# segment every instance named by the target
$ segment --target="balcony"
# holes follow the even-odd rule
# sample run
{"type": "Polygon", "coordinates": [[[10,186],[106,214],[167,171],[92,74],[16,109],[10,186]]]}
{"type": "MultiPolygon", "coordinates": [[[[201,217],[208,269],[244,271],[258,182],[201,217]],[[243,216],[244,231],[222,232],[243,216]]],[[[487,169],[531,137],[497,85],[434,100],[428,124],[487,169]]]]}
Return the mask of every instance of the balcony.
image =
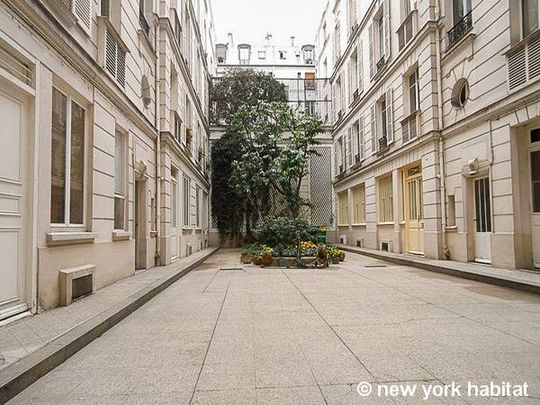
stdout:
{"type": "Polygon", "coordinates": [[[464,38],[467,33],[471,31],[473,26],[472,11],[471,11],[460,19],[451,30],[448,31],[448,48],[450,49],[455,45],[463,38],[464,38]]]}
{"type": "Polygon", "coordinates": [[[415,139],[418,135],[419,131],[418,130],[418,111],[415,111],[412,113],[401,122],[403,143],[407,142],[410,140],[415,139]]]}
{"type": "Polygon", "coordinates": [[[530,35],[514,46],[506,53],[508,69],[508,80],[509,90],[513,90],[540,77],[540,29],[530,35]]]}

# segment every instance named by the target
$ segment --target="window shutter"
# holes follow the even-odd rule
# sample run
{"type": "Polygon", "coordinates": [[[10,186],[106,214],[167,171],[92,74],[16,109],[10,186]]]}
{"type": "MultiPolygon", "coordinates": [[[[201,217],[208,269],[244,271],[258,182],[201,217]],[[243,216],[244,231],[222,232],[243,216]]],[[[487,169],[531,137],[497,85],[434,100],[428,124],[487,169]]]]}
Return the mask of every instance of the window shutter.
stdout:
{"type": "Polygon", "coordinates": [[[385,45],[384,43],[385,51],[385,61],[388,61],[390,59],[391,49],[391,43],[390,20],[390,0],[385,0],[384,5],[383,14],[384,12],[384,33],[385,45]]]}
{"type": "Polygon", "coordinates": [[[373,24],[370,24],[368,28],[369,44],[368,49],[369,47],[369,59],[370,77],[373,77],[374,73],[374,63],[373,42],[373,24]]]}
{"type": "Polygon", "coordinates": [[[106,33],[106,40],[105,63],[105,67],[111,75],[116,76],[116,42],[108,30],[106,33]]]}
{"type": "Polygon", "coordinates": [[[357,52],[357,66],[358,86],[358,90],[360,94],[363,90],[363,44],[362,40],[360,40],[357,52]]]}
{"type": "Polygon", "coordinates": [[[92,18],[92,0],[73,0],[73,13],[77,16],[78,20],[83,27],[88,30],[91,30],[92,18]]]}
{"type": "Polygon", "coordinates": [[[364,118],[362,115],[359,119],[358,124],[359,125],[358,142],[359,146],[357,147],[359,148],[358,152],[360,156],[360,160],[363,160],[365,157],[365,151],[364,122],[364,118]]]}
{"type": "Polygon", "coordinates": [[[371,148],[374,153],[376,150],[377,139],[376,128],[376,107],[375,103],[373,103],[370,108],[370,115],[371,123],[370,127],[371,133],[371,140],[372,144],[371,148]]]}
{"type": "Polygon", "coordinates": [[[339,172],[339,168],[338,149],[338,141],[335,141],[334,144],[334,175],[337,175],[339,172]]]}
{"type": "Polygon", "coordinates": [[[391,88],[387,90],[386,95],[387,113],[386,117],[387,125],[387,135],[388,141],[387,139],[388,144],[390,144],[394,141],[393,122],[393,92],[392,88],[391,88]]]}
{"type": "Polygon", "coordinates": [[[349,65],[347,73],[348,77],[347,75],[348,81],[347,79],[348,85],[348,92],[349,104],[351,104],[353,100],[353,91],[354,93],[353,87],[354,87],[352,71],[352,65],[350,62],[349,65]]]}

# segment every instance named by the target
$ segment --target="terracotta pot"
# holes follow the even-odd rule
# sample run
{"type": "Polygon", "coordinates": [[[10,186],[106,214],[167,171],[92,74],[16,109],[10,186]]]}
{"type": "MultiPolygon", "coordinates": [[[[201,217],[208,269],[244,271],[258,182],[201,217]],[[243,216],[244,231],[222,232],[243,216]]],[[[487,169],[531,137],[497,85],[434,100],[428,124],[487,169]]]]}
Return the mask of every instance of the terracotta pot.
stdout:
{"type": "Polygon", "coordinates": [[[252,256],[252,263],[255,265],[261,265],[262,263],[262,257],[258,256],[254,256],[253,258],[252,256]]]}
{"type": "Polygon", "coordinates": [[[273,258],[271,254],[265,253],[262,256],[262,265],[264,266],[268,266],[272,264],[273,260],[273,258]]]}

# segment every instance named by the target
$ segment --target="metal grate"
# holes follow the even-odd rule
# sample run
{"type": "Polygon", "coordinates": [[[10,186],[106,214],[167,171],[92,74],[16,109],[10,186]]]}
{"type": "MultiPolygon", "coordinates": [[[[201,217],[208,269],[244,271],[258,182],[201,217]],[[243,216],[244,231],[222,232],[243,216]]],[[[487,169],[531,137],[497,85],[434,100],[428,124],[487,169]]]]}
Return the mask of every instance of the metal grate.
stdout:
{"type": "Polygon", "coordinates": [[[311,201],[313,205],[311,212],[311,221],[313,225],[324,226],[331,226],[333,222],[332,199],[331,155],[331,147],[315,147],[314,150],[318,153],[311,156],[310,161],[310,183],[311,201]]]}

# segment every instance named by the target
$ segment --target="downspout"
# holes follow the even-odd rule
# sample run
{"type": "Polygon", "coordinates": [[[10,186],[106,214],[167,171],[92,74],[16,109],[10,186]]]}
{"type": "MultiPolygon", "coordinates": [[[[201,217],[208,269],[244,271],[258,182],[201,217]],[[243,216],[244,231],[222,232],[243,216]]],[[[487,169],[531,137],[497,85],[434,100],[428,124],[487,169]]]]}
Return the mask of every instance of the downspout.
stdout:
{"type": "Polygon", "coordinates": [[[444,126],[443,111],[442,83],[441,56],[441,46],[440,23],[441,17],[440,0],[436,0],[435,5],[436,33],[436,53],[437,75],[437,88],[438,116],[439,138],[438,142],[440,189],[441,211],[441,229],[443,252],[445,260],[450,258],[450,252],[448,248],[446,230],[447,226],[446,207],[446,180],[445,176],[444,141],[443,130],[444,126]]]}
{"type": "MultiPolygon", "coordinates": [[[[155,253],[155,265],[158,266],[161,264],[161,257],[160,238],[161,232],[160,228],[161,220],[161,161],[160,157],[161,153],[160,108],[159,109],[160,103],[158,99],[159,95],[160,80],[159,57],[159,51],[156,57],[155,75],[156,77],[155,96],[155,125],[157,130],[156,145],[156,173],[155,177],[156,185],[156,202],[155,206],[156,212],[155,217],[156,222],[155,226],[156,232],[155,236],[156,240],[155,253]]],[[[154,49],[158,52],[159,37],[160,29],[159,25],[155,32],[155,40],[154,49]]]]}

